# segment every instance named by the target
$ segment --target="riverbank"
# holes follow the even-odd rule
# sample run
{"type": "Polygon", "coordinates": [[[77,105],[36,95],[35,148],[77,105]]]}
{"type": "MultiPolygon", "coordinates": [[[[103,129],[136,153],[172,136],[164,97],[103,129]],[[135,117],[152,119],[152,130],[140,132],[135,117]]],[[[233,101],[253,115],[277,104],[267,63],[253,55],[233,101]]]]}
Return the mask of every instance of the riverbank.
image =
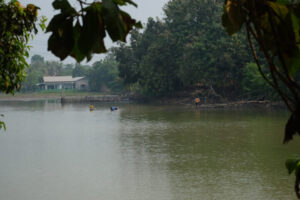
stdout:
{"type": "MultiPolygon", "coordinates": [[[[98,93],[91,93],[85,92],[77,93],[71,92],[62,94],[58,92],[51,93],[18,93],[13,96],[9,95],[1,94],[0,97],[0,101],[31,101],[48,100],[50,99],[60,101],[63,103],[98,103],[111,102],[118,103],[122,102],[137,103],[156,104],[163,105],[173,105],[190,106],[194,106],[193,98],[189,97],[160,98],[144,98],[140,96],[127,94],[118,95],[98,93]]],[[[266,100],[262,101],[256,100],[246,101],[248,100],[237,101],[219,102],[215,102],[209,99],[201,99],[201,102],[198,108],[258,108],[267,109],[274,108],[285,109],[285,106],[283,102],[274,102],[266,100]]]]}
{"type": "Polygon", "coordinates": [[[69,97],[82,98],[86,96],[91,96],[104,95],[106,95],[102,93],[86,92],[82,92],[68,91],[64,91],[63,93],[60,91],[55,91],[51,92],[45,92],[25,93],[16,93],[15,95],[7,94],[0,94],[0,101],[32,101],[41,100],[54,99],[61,100],[61,97],[69,97]]]}

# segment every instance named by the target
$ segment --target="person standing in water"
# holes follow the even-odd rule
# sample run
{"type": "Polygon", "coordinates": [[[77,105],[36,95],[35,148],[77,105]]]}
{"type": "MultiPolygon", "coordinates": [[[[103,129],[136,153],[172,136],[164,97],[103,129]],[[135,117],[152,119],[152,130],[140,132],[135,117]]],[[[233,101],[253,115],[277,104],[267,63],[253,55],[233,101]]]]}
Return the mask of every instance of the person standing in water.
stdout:
{"type": "Polygon", "coordinates": [[[200,103],[200,98],[198,97],[194,99],[194,102],[196,107],[197,109],[197,107],[200,103]]]}
{"type": "Polygon", "coordinates": [[[94,109],[94,107],[91,103],[89,107],[90,111],[93,111],[94,109]]]}

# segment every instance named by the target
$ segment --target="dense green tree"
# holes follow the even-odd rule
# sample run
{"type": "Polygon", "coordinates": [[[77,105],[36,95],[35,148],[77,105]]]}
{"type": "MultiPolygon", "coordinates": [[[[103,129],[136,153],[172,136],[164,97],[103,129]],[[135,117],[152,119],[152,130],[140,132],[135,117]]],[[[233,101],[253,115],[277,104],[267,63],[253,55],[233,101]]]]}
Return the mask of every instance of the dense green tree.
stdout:
{"type": "Polygon", "coordinates": [[[214,87],[223,97],[236,95],[240,92],[240,82],[242,78],[242,69],[245,62],[251,61],[250,49],[245,45],[246,37],[242,35],[237,35],[230,39],[224,31],[219,19],[222,13],[222,4],[220,1],[186,0],[188,1],[173,0],[166,5],[164,10],[166,14],[165,20],[169,34],[169,40],[176,40],[180,55],[176,55],[176,52],[172,53],[178,58],[179,71],[179,75],[185,86],[196,83],[206,83],[214,87]]]}
{"type": "Polygon", "coordinates": [[[31,63],[39,62],[42,63],[44,62],[44,58],[40,55],[35,55],[31,57],[31,63]]]}
{"type": "Polygon", "coordinates": [[[42,77],[48,73],[47,66],[45,62],[43,57],[39,55],[33,55],[31,59],[31,63],[29,67],[26,70],[26,76],[24,81],[22,84],[22,91],[34,91],[39,88],[38,87],[37,84],[42,82],[42,77]]]}
{"type": "Polygon", "coordinates": [[[247,63],[246,67],[244,68],[243,73],[242,87],[245,97],[251,98],[254,99],[269,99],[274,97],[274,92],[272,89],[262,77],[257,69],[257,67],[256,63],[247,63]]]}
{"type": "Polygon", "coordinates": [[[57,75],[66,76],[72,76],[73,71],[74,69],[74,65],[72,64],[65,64],[67,65],[63,65],[61,72],[57,75]]]}
{"type": "Polygon", "coordinates": [[[115,91],[119,91],[123,89],[123,83],[121,79],[119,78],[118,74],[119,74],[116,61],[112,59],[108,58],[105,59],[94,63],[92,67],[89,71],[88,74],[89,86],[91,91],[102,92],[115,91]]]}
{"type": "Polygon", "coordinates": [[[78,77],[87,76],[88,74],[89,66],[82,65],[78,63],[77,64],[76,62],[75,67],[72,72],[72,76],[74,77],[78,77]]]}
{"type": "Polygon", "coordinates": [[[47,74],[47,67],[42,56],[38,55],[34,55],[31,59],[31,63],[29,67],[26,71],[26,76],[24,81],[22,84],[22,90],[25,91],[33,91],[37,89],[37,84],[42,82],[42,77],[47,74]]]}
{"type": "Polygon", "coordinates": [[[46,61],[47,74],[47,75],[52,76],[56,76],[61,74],[62,73],[63,65],[63,64],[57,61],[46,61]]]}
{"type": "Polygon", "coordinates": [[[24,78],[25,70],[28,66],[25,57],[29,55],[28,51],[29,49],[28,42],[33,32],[36,33],[37,10],[38,8],[31,4],[28,4],[27,7],[23,7],[20,3],[16,1],[12,1],[6,2],[4,0],[0,0],[0,78],[0,91],[7,93],[14,93],[15,90],[19,90],[21,87],[21,83],[24,78]]]}
{"type": "Polygon", "coordinates": [[[133,51],[131,46],[126,46],[125,44],[121,44],[119,48],[113,48],[112,51],[113,52],[115,56],[117,61],[119,62],[118,66],[119,72],[119,76],[124,79],[124,83],[127,84],[132,84],[137,82],[139,77],[139,64],[137,63],[138,61],[133,55],[133,51]]]}
{"type": "Polygon", "coordinates": [[[138,83],[146,93],[154,95],[169,95],[190,86],[198,83],[202,83],[212,87],[219,93],[225,97],[233,98],[242,92],[240,83],[243,77],[243,68],[251,59],[250,49],[245,45],[246,37],[241,34],[231,38],[224,32],[220,19],[222,12],[222,2],[198,0],[172,0],[164,7],[165,17],[163,21],[155,20],[150,18],[143,33],[133,31],[130,45],[121,45],[119,49],[114,50],[116,58],[119,63],[120,76],[124,78],[125,84],[138,83]]]}

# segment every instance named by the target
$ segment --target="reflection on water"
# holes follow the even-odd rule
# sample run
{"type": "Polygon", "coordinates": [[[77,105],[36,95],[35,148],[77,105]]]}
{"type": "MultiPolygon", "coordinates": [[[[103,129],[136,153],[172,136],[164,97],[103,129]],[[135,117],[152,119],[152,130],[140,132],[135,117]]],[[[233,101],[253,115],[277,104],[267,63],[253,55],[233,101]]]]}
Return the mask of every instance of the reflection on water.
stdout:
{"type": "Polygon", "coordinates": [[[168,106],[118,105],[120,110],[113,112],[109,111],[110,104],[96,105],[93,112],[89,111],[88,105],[76,104],[63,105],[53,102],[39,102],[13,103],[0,103],[0,111],[5,114],[5,121],[8,127],[8,131],[0,134],[0,156],[1,160],[0,175],[0,199],[10,200],[55,199],[61,200],[86,199],[148,200],[157,199],[167,200],[202,199],[295,199],[293,188],[293,176],[288,176],[284,164],[285,159],[299,152],[297,146],[299,139],[294,140],[290,145],[282,145],[283,128],[288,113],[280,112],[195,110],[191,108],[168,106]]]}

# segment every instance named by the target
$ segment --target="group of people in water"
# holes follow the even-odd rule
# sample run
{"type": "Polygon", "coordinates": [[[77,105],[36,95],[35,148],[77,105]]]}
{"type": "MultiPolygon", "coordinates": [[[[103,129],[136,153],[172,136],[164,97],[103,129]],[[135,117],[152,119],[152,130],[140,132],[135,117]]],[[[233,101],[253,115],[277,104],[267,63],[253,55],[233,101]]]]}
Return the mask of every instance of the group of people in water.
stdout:
{"type": "MultiPolygon", "coordinates": [[[[198,97],[194,98],[194,103],[197,109],[198,105],[200,105],[200,99],[201,98],[198,97]]],[[[112,106],[110,108],[111,111],[115,111],[118,110],[118,107],[112,106]]],[[[90,104],[89,108],[91,112],[92,111],[95,109],[94,105],[90,104]]]]}
{"type": "MultiPolygon", "coordinates": [[[[112,106],[111,105],[110,110],[113,111],[118,110],[118,107],[112,106]]],[[[91,112],[92,111],[95,109],[94,105],[90,104],[89,108],[91,112]]]]}

